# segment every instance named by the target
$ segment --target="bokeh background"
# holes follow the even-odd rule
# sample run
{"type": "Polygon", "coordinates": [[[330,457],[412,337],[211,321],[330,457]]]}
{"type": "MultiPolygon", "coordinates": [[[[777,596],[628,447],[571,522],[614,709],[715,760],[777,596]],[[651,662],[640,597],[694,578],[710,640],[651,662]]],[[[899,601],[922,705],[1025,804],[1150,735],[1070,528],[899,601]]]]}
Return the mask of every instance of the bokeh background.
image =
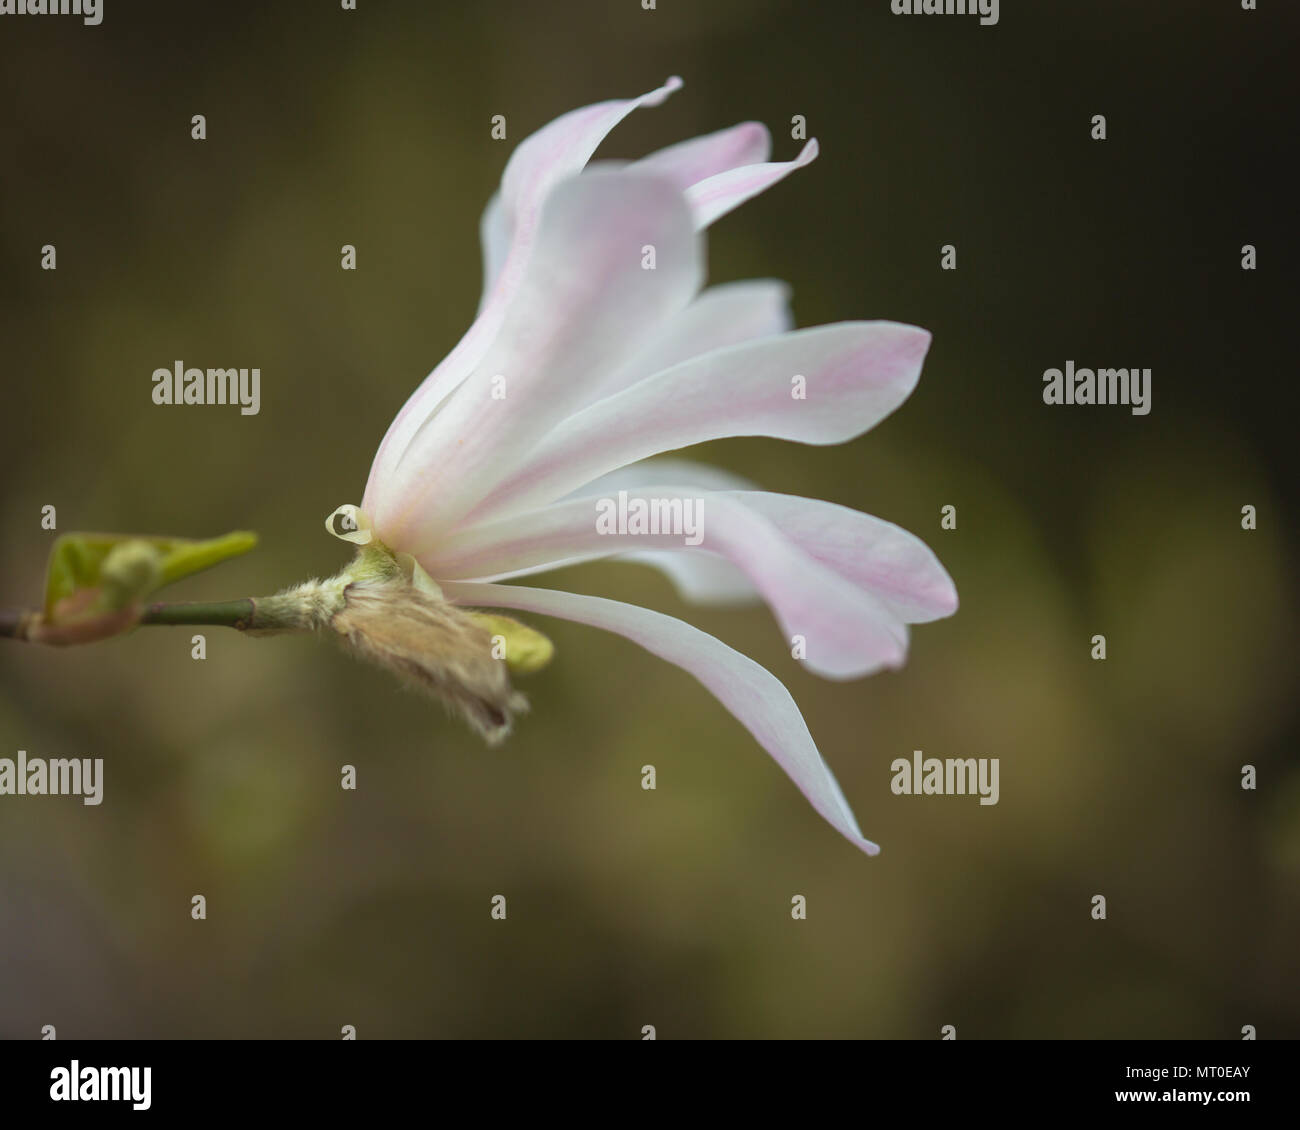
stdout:
{"type": "Polygon", "coordinates": [[[559,659],[525,685],[535,709],[497,751],[325,640],[255,640],[211,629],[206,662],[190,659],[190,629],[152,629],[84,650],[0,645],[0,753],[105,758],[105,802],[0,797],[0,1034],[114,1037],[320,1037],[556,1037],[808,1037],[1031,1037],[1300,1036],[1300,777],[1296,705],[1293,191],[1279,170],[1293,135],[1295,6],[1173,1],[1004,4],[1000,22],[890,16],[887,0],[519,3],[150,3],[107,0],[104,23],[16,16],[0,22],[0,334],[5,356],[0,605],[35,603],[50,542],[39,508],[56,504],[59,528],[202,536],[251,527],[263,536],[257,552],[174,589],[177,599],[246,596],[335,570],[347,556],[321,522],[341,502],[359,502],[372,453],[397,407],[471,322],[480,285],[477,221],[514,143],[562,111],[685,76],[684,91],[621,125],[601,155],[628,156],[753,117],[773,128],[777,158],[794,156],[790,117],[805,115],[822,158],[716,225],[710,235],[712,281],[771,275],[790,280],[800,325],[878,316],[927,326],[935,341],[916,395],[874,433],[833,449],[733,440],[699,453],[770,488],[865,508],[921,534],[953,573],[964,603],[955,619],[917,629],[908,667],[861,683],[826,684],[798,669],[766,610],[692,610],[657,573],[619,563],[570,569],[553,583],[681,614],[769,666],[788,683],[881,857],[867,860],[826,827],[744,730],[695,681],[616,637],[549,620],[559,659]],[[262,368],[262,413],[152,405],[150,372],[173,361],[262,368]],[[1043,406],[1041,372],[1066,362],[1153,368],[1153,413],[1043,406]],[[891,795],[889,762],[912,752],[1001,758],[1001,803],[891,795]],[[359,271],[339,270],[341,244],[357,246],[359,271]],[[38,269],[43,243],[57,245],[58,271],[38,269]],[[1092,114],[1108,116],[1109,140],[1089,139],[1092,114]],[[342,764],[358,766],[359,790],[339,789],[342,764]],[[938,269],[942,244],[957,246],[958,271],[938,269]],[[1243,243],[1259,247],[1259,270],[1240,270],[1243,243]],[[1109,659],[1090,660],[1092,634],[1107,635],[1109,659]],[[939,530],[942,505],[958,507],[958,530],[939,530]],[[208,897],[208,920],[190,920],[192,894],[208,897]],[[490,139],[492,115],[507,116],[508,142],[490,139]],[[808,921],[791,921],[792,895],[807,896],[808,921]],[[507,922],[488,917],[496,893],[508,896],[507,922]],[[190,140],[194,113],[207,115],[208,140],[190,140]],[[1090,919],[1092,895],[1108,897],[1108,920],[1090,919]],[[657,766],[658,790],[639,788],[645,763],[657,766]]]}

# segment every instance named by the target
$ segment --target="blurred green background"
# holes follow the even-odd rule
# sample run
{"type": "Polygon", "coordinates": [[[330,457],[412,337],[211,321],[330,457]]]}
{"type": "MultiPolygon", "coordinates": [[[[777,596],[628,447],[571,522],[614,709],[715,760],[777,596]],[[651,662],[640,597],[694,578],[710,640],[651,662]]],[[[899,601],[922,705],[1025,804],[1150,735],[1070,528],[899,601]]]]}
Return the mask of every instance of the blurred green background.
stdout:
{"type": "Polygon", "coordinates": [[[84,650],[0,645],[0,755],[104,757],[105,802],[0,797],[0,1034],[111,1037],[339,1037],[575,1037],[824,1037],[1023,1037],[1300,1036],[1300,769],[1296,756],[1293,346],[1293,192],[1276,167],[1293,134],[1295,6],[1129,2],[1004,4],[1001,22],[890,16],[886,0],[809,5],[771,0],[466,4],[106,3],[104,23],[16,16],[0,25],[0,244],[5,421],[0,605],[35,604],[50,543],[39,509],[56,504],[59,528],[195,535],[258,529],[260,550],[173,590],[177,598],[239,597],[336,570],[348,553],[321,525],[337,504],[360,501],[371,456],[396,409],[471,322],[480,286],[477,221],[514,143],[564,110],[685,77],[684,91],[621,125],[600,153],[624,157],[753,117],[771,126],[779,160],[798,152],[787,123],[804,114],[822,157],[711,230],[711,279],[788,278],[800,325],[876,316],[927,326],[935,341],[916,395],[874,433],[834,449],[731,440],[698,453],[771,489],[826,498],[895,520],[932,544],[956,580],[963,604],[955,619],[916,629],[908,667],[861,683],[826,684],[797,669],[767,611],[690,609],[660,576],[633,564],[576,567],[543,583],[645,603],[709,629],[786,679],[880,857],[865,859],[824,824],[745,731],[692,678],[606,633],[546,620],[559,659],[523,686],[535,707],[506,746],[490,751],[440,711],[321,640],[254,640],[211,629],[206,662],[190,659],[190,629],[152,629],[84,650]],[[1153,368],[1153,413],[1043,406],[1041,372],[1065,362],[1153,368]],[[152,405],[150,373],[175,361],[262,368],[262,413],[152,405]],[[912,752],[1001,759],[1001,803],[891,795],[889,762],[912,752]],[[1109,140],[1089,140],[1092,114],[1107,114],[1109,140]],[[57,245],[58,271],[38,269],[42,244],[57,245]],[[358,766],[358,791],[339,790],[342,764],[358,766]],[[338,269],[342,244],[358,247],[358,271],[338,269]],[[1259,270],[1239,270],[1246,242],[1259,246],[1259,270]],[[508,896],[508,921],[489,919],[492,895],[508,896]],[[1107,635],[1109,659],[1089,659],[1092,634],[1107,635]],[[957,246],[958,271],[938,269],[944,243],[957,246]],[[192,894],[208,897],[208,921],[190,920],[192,894]],[[942,505],[958,507],[958,530],[939,530],[942,505]],[[1241,765],[1257,766],[1259,790],[1240,789],[1241,765]],[[791,921],[792,895],[807,896],[808,921],[791,921]],[[1090,919],[1092,895],[1107,895],[1109,919],[1090,919]],[[492,115],[507,116],[508,141],[490,139],[492,115]],[[190,140],[194,113],[207,115],[208,140],[190,140]],[[658,768],[658,791],[639,788],[645,763],[658,768]],[[1258,507],[1259,529],[1239,528],[1244,504],[1258,507]]]}

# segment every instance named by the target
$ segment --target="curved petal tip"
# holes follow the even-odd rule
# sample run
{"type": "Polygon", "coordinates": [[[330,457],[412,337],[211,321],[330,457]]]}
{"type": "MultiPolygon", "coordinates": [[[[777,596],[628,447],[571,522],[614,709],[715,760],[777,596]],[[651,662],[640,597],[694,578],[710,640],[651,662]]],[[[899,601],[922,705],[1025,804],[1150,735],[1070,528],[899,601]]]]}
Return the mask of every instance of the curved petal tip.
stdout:
{"type": "Polygon", "coordinates": [[[660,105],[672,94],[681,89],[684,83],[681,77],[673,75],[669,77],[662,86],[644,97],[643,105],[653,107],[660,105]]]}

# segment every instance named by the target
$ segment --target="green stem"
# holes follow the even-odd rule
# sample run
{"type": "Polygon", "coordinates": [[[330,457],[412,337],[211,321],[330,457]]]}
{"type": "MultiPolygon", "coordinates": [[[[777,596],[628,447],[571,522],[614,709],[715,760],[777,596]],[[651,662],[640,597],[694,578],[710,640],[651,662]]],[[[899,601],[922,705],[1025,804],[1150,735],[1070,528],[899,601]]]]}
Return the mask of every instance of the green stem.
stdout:
{"type": "Polygon", "coordinates": [[[126,611],[55,626],[46,626],[40,613],[24,610],[0,610],[0,637],[37,642],[63,644],[90,642],[118,634],[136,626],[225,626],[240,631],[309,631],[318,625],[312,618],[314,610],[297,589],[273,596],[210,602],[159,602],[144,606],[138,619],[132,620],[126,611]]]}
{"type": "Polygon", "coordinates": [[[312,617],[318,611],[308,594],[320,592],[323,587],[315,582],[271,596],[212,602],[159,602],[145,607],[138,623],[142,625],[190,626],[195,625],[225,626],[241,631],[309,631],[320,625],[312,617]]]}
{"type": "Polygon", "coordinates": [[[161,602],[147,605],[139,621],[140,625],[210,625],[227,626],[241,631],[257,627],[257,603],[252,597],[234,600],[211,602],[161,602]]]}

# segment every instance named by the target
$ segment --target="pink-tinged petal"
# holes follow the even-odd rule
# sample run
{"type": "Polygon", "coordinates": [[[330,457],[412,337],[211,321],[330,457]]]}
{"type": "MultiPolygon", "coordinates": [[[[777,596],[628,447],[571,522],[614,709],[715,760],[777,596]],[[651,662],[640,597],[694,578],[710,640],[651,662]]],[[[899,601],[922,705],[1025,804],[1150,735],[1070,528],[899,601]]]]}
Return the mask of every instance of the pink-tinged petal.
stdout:
{"type": "MultiPolygon", "coordinates": [[[[701,181],[739,167],[757,165],[768,161],[771,145],[768,130],[760,122],[746,122],[731,128],[669,146],[635,162],[615,161],[590,162],[586,166],[590,171],[599,168],[625,168],[632,172],[647,173],[664,177],[685,191],[701,181]]],[[[509,205],[501,192],[497,192],[490,200],[479,223],[483,261],[483,282],[480,311],[487,305],[511,247],[518,204],[509,205]]],[[[631,103],[612,103],[619,108],[631,103]]],[[[720,341],[708,348],[728,343],[720,341]]]]}
{"type": "MultiPolygon", "coordinates": [[[[743,606],[761,601],[761,596],[748,577],[730,561],[714,553],[691,549],[649,550],[619,555],[615,561],[644,565],[662,573],[668,578],[681,598],[693,603],[712,606],[743,606]]],[[[620,490],[634,491],[655,483],[670,482],[681,488],[696,491],[756,490],[755,484],[729,471],[685,459],[655,458],[621,468],[586,485],[577,493],[583,497],[615,494],[620,490]]],[[[540,566],[537,572],[561,566],[540,566]]]]}
{"type": "Polygon", "coordinates": [[[921,539],[894,524],[855,510],[826,501],[760,491],[744,491],[727,496],[763,517],[817,561],[872,595],[903,623],[924,623],[954,614],[959,604],[954,582],[931,549],[921,539]]]}
{"type": "MultiPolygon", "coordinates": [[[[618,491],[643,492],[656,484],[671,483],[674,493],[728,492],[735,501],[762,515],[810,556],[873,595],[903,623],[923,623],[954,614],[959,604],[954,581],[924,541],[893,523],[846,507],[820,500],[761,491],[754,484],[730,472],[686,459],[658,458],[636,463],[605,475],[578,490],[571,497],[589,498],[616,495],[618,491]]],[[[749,579],[725,559],[703,552],[679,549],[647,552],[619,557],[653,566],[668,575],[684,598],[702,603],[741,603],[758,595],[749,579]]]]}
{"type": "Polygon", "coordinates": [[[733,127],[678,143],[655,152],[629,166],[633,171],[650,172],[667,176],[684,191],[703,180],[739,167],[764,163],[769,160],[771,148],[770,133],[762,123],[746,122],[733,127]]]}
{"type": "Polygon", "coordinates": [[[655,484],[672,483],[677,489],[697,491],[746,491],[759,489],[754,483],[733,472],[707,464],[684,458],[661,457],[646,460],[624,466],[586,484],[571,496],[585,498],[610,494],[622,490],[636,491],[655,484]]]}
{"type": "Polygon", "coordinates": [[[362,506],[367,513],[374,509],[376,487],[393,472],[416,431],[482,358],[496,336],[530,259],[542,205],[555,184],[580,172],[605,136],[637,107],[659,105],[683,84],[680,78],[672,77],[661,87],[638,98],[605,102],[566,113],[523,141],[511,155],[503,174],[499,208],[494,216],[491,203],[482,221],[493,247],[484,247],[485,269],[496,268],[489,295],[481,305],[479,314],[463,338],[411,395],[390,426],[373,461],[362,506]]]}
{"type": "Polygon", "coordinates": [[[856,847],[874,856],[880,848],[864,838],[836,780],[821,756],[790,693],[776,677],[756,663],[720,641],[679,620],[646,609],[606,599],[535,588],[451,582],[444,586],[444,594],[455,603],[491,608],[509,608],[562,618],[609,630],[635,642],[653,654],[691,673],[741,722],[789,776],[819,814],[856,847]]]}
{"type": "Polygon", "coordinates": [[[647,345],[598,385],[596,396],[611,395],[655,373],[708,352],[760,338],[778,335],[791,329],[794,323],[789,307],[789,285],[777,280],[749,280],[716,286],[703,291],[689,306],[663,327],[647,345]]]}
{"type": "Polygon", "coordinates": [[[819,148],[816,139],[810,139],[796,158],[790,162],[761,163],[733,169],[719,173],[693,185],[686,192],[699,228],[705,228],[717,219],[768,188],[795,170],[808,164],[818,156],[819,148]]]}
{"type": "Polygon", "coordinates": [[[789,645],[799,641],[799,658],[811,671],[831,679],[855,678],[902,665],[907,655],[907,629],[874,595],[815,559],[767,519],[744,504],[745,494],[683,492],[667,484],[624,493],[618,500],[596,496],[574,499],[451,536],[419,562],[438,581],[476,578],[500,580],[553,563],[647,549],[693,548],[718,554],[739,567],[770,606],[789,645]],[[601,511],[652,500],[658,503],[678,502],[676,532],[620,532],[615,524],[599,520],[601,511]],[[681,517],[688,518],[684,537],[681,517]]]}
{"type": "Polygon", "coordinates": [[[698,290],[703,272],[701,242],[680,192],[663,179],[620,172],[595,172],[566,181],[550,192],[525,274],[490,349],[433,416],[416,431],[394,472],[378,484],[366,509],[378,536],[393,549],[420,556],[517,464],[550,429],[590,400],[593,386],[686,306],[698,290]],[[646,246],[654,247],[655,269],[644,269],[646,246]]]}
{"type": "Polygon", "coordinates": [[[688,549],[652,550],[622,555],[614,559],[619,562],[645,565],[665,575],[682,599],[695,604],[718,607],[737,607],[757,604],[762,598],[752,581],[733,563],[714,553],[688,549]]]}
{"type": "MultiPolygon", "coordinates": [[[[643,493],[656,484],[670,483],[676,493],[726,492],[730,499],[763,516],[811,557],[870,593],[903,623],[923,623],[955,614],[959,597],[950,575],[923,540],[892,522],[827,501],[763,491],[750,482],[730,472],[686,459],[658,458],[635,463],[594,480],[568,497],[589,498],[616,495],[619,490],[643,493]]],[[[728,562],[713,555],[683,550],[639,553],[635,558],[666,573],[686,598],[704,603],[736,603],[756,595],[751,582],[728,562]]]]}
{"type": "Polygon", "coordinates": [[[762,435],[820,445],[847,441],[871,428],[900,405],[915,387],[931,336],[925,330],[890,322],[850,322],[808,329],[714,351],[647,378],[576,413],[554,428],[521,465],[483,500],[461,525],[467,526],[548,503],[617,468],[666,451],[730,436],[762,435]]]}
{"type": "Polygon", "coordinates": [[[682,80],[675,75],[659,88],[635,99],[607,101],[564,114],[523,141],[512,154],[503,173],[501,192],[508,221],[515,236],[519,235],[521,226],[534,221],[545,198],[557,183],[580,172],[609,132],[636,108],[661,105],[670,94],[681,88],[682,80]]]}
{"type": "Polygon", "coordinates": [[[480,238],[483,268],[483,283],[478,313],[480,317],[493,294],[501,270],[510,251],[510,232],[505,219],[505,211],[499,190],[490,199],[480,219],[480,238]]]}

